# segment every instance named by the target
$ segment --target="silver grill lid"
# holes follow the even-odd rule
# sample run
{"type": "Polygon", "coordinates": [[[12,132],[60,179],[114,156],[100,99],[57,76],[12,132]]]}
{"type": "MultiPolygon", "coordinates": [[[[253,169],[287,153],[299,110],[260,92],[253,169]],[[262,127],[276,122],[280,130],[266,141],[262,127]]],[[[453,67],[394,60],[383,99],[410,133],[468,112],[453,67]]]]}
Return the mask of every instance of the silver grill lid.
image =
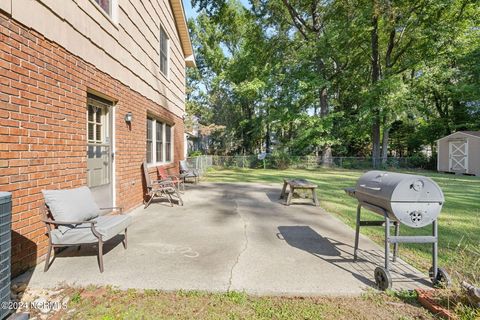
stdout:
{"type": "Polygon", "coordinates": [[[369,171],[360,177],[357,183],[355,191],[358,197],[359,193],[372,197],[379,198],[386,202],[431,202],[444,203],[444,198],[443,193],[439,186],[430,178],[423,176],[390,172],[378,171],[369,171]]]}

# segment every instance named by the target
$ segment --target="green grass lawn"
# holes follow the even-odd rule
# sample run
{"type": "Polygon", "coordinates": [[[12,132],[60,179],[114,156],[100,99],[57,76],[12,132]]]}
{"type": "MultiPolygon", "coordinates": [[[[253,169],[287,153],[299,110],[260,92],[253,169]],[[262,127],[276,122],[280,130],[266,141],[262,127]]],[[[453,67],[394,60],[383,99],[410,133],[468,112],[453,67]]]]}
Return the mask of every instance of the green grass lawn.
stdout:
{"type": "Polygon", "coordinates": [[[329,319],[343,320],[366,319],[436,319],[433,315],[418,305],[415,298],[405,293],[401,295],[389,293],[377,293],[370,291],[359,297],[327,297],[305,298],[271,297],[257,297],[238,292],[216,293],[208,293],[195,291],[185,292],[164,292],[152,290],[129,290],[125,291],[108,288],[92,288],[68,290],[66,292],[71,298],[67,309],[57,313],[52,319],[97,319],[101,320],[120,319],[277,319],[310,319],[314,320],[329,319]]]}
{"type": "MultiPolygon", "coordinates": [[[[453,278],[458,281],[467,280],[478,285],[480,284],[480,177],[460,176],[422,171],[413,173],[429,176],[442,188],[446,200],[439,220],[439,264],[447,269],[453,278]]],[[[363,171],[355,170],[331,169],[316,169],[312,170],[302,169],[274,170],[268,169],[215,169],[208,172],[206,180],[210,182],[245,182],[278,183],[279,193],[282,185],[283,178],[305,178],[319,185],[318,194],[321,207],[337,216],[351,227],[355,226],[357,201],[344,193],[343,189],[347,187],[353,187],[363,171]]],[[[431,249],[430,245],[408,244],[400,244],[400,256],[426,273],[431,264],[431,249]]],[[[382,244],[384,229],[379,227],[363,227],[361,232],[377,242],[382,244]]],[[[413,229],[402,225],[400,234],[409,235],[430,234],[432,228],[413,229]]],[[[362,219],[379,219],[379,216],[363,210],[362,219]]]]}

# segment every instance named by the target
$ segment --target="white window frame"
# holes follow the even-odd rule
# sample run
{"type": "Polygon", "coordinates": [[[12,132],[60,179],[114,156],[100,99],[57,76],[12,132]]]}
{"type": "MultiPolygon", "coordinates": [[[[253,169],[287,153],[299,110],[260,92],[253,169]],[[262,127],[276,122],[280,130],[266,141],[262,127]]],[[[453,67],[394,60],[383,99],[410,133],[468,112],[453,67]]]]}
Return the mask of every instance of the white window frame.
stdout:
{"type": "MultiPolygon", "coordinates": [[[[150,137],[152,141],[152,158],[153,162],[149,162],[146,158],[148,166],[155,166],[159,165],[170,164],[174,162],[175,155],[174,154],[174,126],[166,123],[153,117],[149,116],[148,115],[147,120],[148,122],[148,119],[152,120],[152,137],[150,137]],[[162,125],[162,159],[157,159],[157,141],[156,134],[158,125],[162,125]],[[170,161],[166,161],[166,144],[167,146],[166,139],[166,129],[167,125],[170,126],[170,161]]],[[[148,137],[145,137],[145,142],[146,142],[148,137]]],[[[145,158],[147,151],[145,148],[145,158]]]]}
{"type": "Polygon", "coordinates": [[[110,6],[109,10],[110,12],[105,11],[96,1],[97,0],[90,0],[90,1],[98,10],[100,12],[111,22],[114,27],[118,29],[118,0],[110,0],[110,6]]]}
{"type": "Polygon", "coordinates": [[[169,64],[170,53],[169,55],[170,49],[169,51],[170,40],[168,35],[164,28],[160,25],[159,46],[159,67],[160,73],[164,75],[168,80],[169,76],[169,69],[170,63],[169,64]],[[165,36],[166,46],[166,53],[165,51],[166,59],[166,68],[165,72],[163,71],[161,67],[162,55],[162,32],[165,36]]]}

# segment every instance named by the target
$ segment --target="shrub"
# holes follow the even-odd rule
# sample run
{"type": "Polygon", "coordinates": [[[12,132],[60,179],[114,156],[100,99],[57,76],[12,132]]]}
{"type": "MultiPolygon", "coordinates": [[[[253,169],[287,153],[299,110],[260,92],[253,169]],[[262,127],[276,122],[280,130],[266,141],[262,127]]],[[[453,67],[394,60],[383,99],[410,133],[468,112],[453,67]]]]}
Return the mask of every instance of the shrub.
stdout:
{"type": "Polygon", "coordinates": [[[190,152],[189,157],[195,157],[203,155],[203,153],[201,151],[197,150],[195,151],[190,152]]]}
{"type": "Polygon", "coordinates": [[[428,157],[422,153],[417,153],[412,156],[408,158],[408,160],[406,164],[409,168],[417,168],[426,169],[429,167],[430,161],[429,157],[428,157]]]}
{"type": "Polygon", "coordinates": [[[268,162],[268,167],[270,168],[283,170],[289,168],[289,167],[291,163],[291,156],[287,153],[283,151],[274,151],[268,158],[267,156],[268,162]]]}

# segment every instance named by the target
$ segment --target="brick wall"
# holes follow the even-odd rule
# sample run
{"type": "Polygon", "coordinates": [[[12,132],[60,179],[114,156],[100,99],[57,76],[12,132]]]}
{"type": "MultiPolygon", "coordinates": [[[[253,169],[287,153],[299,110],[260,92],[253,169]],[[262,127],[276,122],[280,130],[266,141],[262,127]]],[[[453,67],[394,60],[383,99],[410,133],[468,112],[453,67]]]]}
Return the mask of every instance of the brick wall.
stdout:
{"type": "Polygon", "coordinates": [[[117,204],[128,210],[142,204],[144,189],[142,182],[141,164],[145,157],[146,143],[146,122],[147,112],[174,126],[174,162],[169,168],[177,170],[178,160],[183,159],[183,121],[165,109],[65,50],[36,32],[24,27],[0,12],[0,190],[13,192],[12,235],[12,273],[16,275],[39,262],[46,253],[47,240],[39,209],[43,202],[41,190],[77,187],[86,184],[86,111],[87,91],[94,90],[116,100],[115,114],[116,140],[116,190],[117,204]],[[134,118],[131,128],[124,122],[124,114],[132,111],[134,118]]]}

